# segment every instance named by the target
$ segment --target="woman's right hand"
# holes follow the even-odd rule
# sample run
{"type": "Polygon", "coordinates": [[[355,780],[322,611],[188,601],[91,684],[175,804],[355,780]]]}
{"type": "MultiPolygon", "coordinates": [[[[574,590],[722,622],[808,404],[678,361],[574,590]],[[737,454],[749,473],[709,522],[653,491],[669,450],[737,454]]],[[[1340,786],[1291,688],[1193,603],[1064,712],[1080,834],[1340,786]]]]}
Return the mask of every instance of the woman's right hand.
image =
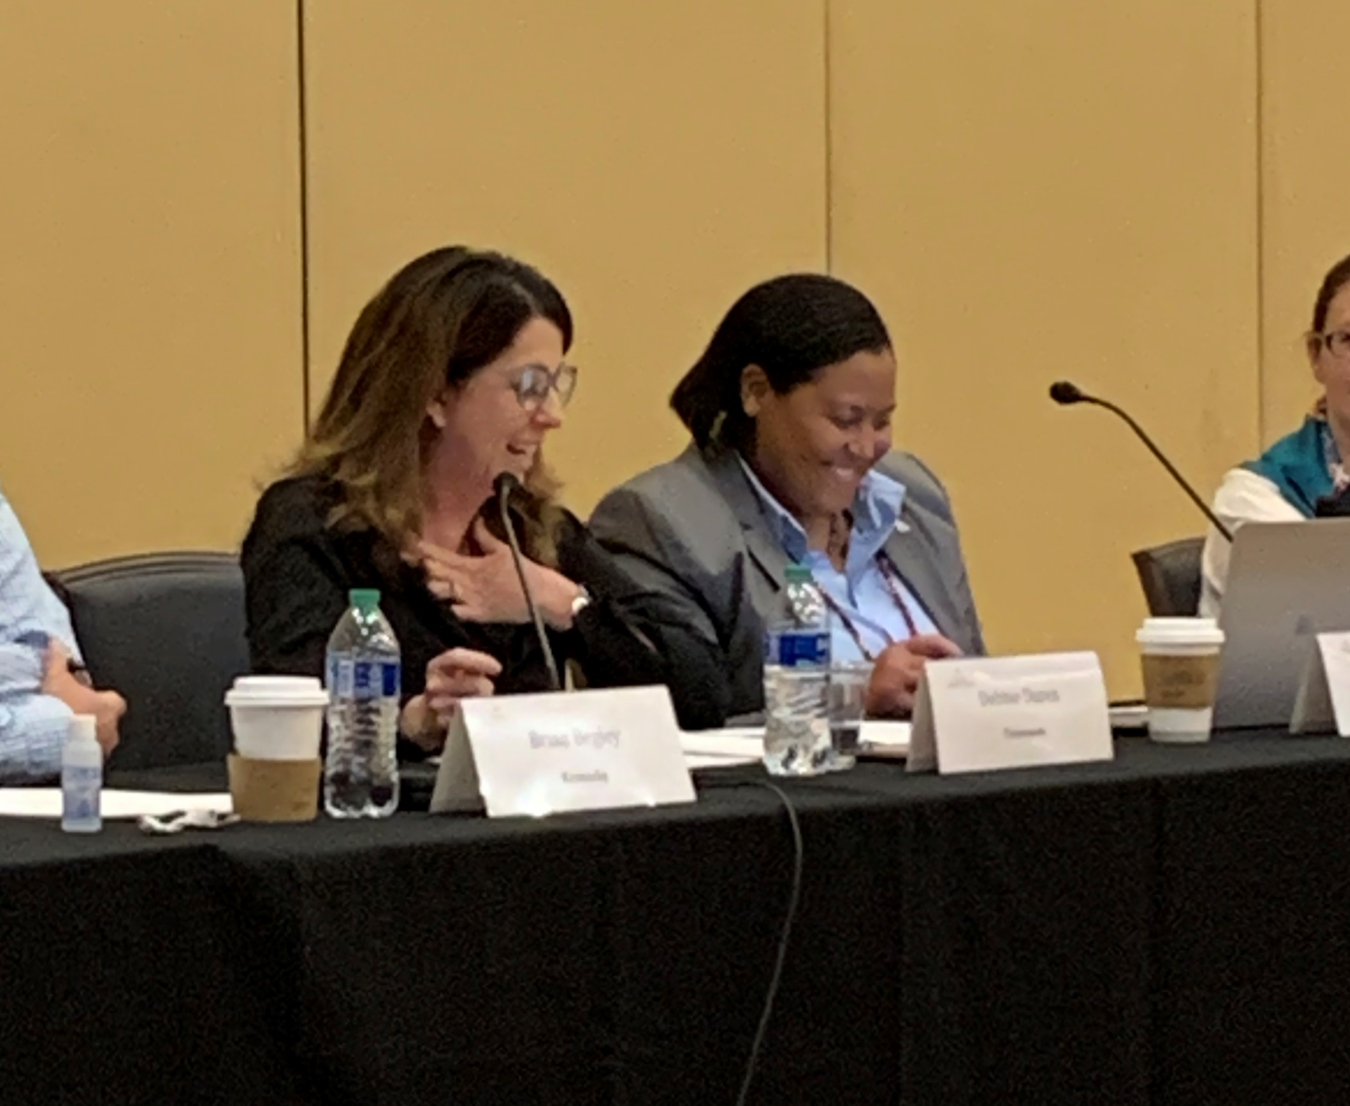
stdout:
{"type": "MultiPolygon", "coordinates": [[[[530,619],[530,612],[510,546],[493,535],[481,517],[475,521],[472,532],[474,543],[481,552],[478,556],[456,553],[424,541],[418,544],[431,593],[451,606],[452,612],[462,620],[483,623],[527,623],[530,619]]],[[[581,591],[577,584],[557,571],[523,557],[521,567],[540,612],[551,627],[563,631],[571,628],[573,606],[581,591]]]]}
{"type": "Polygon", "coordinates": [[[866,710],[870,717],[908,718],[912,713],[918,688],[926,661],[961,656],[962,652],[956,644],[938,633],[916,635],[887,647],[876,660],[866,694],[866,710]]]}

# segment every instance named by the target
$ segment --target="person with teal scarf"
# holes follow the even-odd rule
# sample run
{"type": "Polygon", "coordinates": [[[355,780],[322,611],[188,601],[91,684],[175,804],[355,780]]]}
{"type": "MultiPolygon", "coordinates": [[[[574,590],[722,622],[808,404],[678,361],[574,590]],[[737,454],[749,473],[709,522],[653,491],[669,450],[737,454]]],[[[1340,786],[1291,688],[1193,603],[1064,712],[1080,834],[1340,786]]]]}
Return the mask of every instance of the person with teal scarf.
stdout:
{"type": "MultiPolygon", "coordinates": [[[[1212,504],[1216,514],[1231,531],[1246,523],[1299,521],[1316,517],[1319,501],[1346,491],[1350,483],[1342,458],[1350,455],[1350,257],[1345,257],[1326,274],[1315,302],[1311,329],[1305,337],[1308,360],[1323,394],[1299,429],[1278,441],[1259,457],[1227,472],[1212,504]]],[[[1202,564],[1203,575],[1200,615],[1218,616],[1228,571],[1229,542],[1212,527],[1206,539],[1202,564]]]]}
{"type": "Polygon", "coordinates": [[[1296,509],[1302,518],[1315,517],[1318,501],[1335,493],[1345,486],[1340,450],[1329,424],[1324,400],[1319,402],[1298,431],[1281,439],[1258,459],[1242,464],[1242,468],[1272,483],[1285,501],[1296,509]]]}

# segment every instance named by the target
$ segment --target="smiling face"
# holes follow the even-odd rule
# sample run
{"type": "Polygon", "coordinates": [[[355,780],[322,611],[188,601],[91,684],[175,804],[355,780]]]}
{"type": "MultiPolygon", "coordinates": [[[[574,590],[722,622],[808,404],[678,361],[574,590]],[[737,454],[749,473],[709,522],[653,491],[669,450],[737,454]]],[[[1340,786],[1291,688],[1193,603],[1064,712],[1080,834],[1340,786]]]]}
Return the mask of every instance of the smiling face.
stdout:
{"type": "Polygon", "coordinates": [[[896,362],[891,349],[859,352],[845,360],[818,370],[810,380],[780,395],[773,390],[761,369],[752,365],[742,373],[742,406],[755,421],[754,441],[748,459],[760,478],[782,504],[801,520],[835,515],[849,508],[866,473],[891,448],[891,423],[895,405],[896,362]]]}
{"type": "Polygon", "coordinates": [[[564,369],[564,337],[553,321],[537,316],[526,322],[505,352],[475,372],[461,387],[448,389],[428,406],[428,415],[441,432],[437,450],[439,456],[437,468],[454,475],[468,486],[489,488],[498,474],[509,471],[523,480],[535,462],[545,435],[562,424],[562,400],[555,388],[549,387],[544,395],[530,394],[530,385],[537,384],[542,373],[552,376],[564,369]]]}

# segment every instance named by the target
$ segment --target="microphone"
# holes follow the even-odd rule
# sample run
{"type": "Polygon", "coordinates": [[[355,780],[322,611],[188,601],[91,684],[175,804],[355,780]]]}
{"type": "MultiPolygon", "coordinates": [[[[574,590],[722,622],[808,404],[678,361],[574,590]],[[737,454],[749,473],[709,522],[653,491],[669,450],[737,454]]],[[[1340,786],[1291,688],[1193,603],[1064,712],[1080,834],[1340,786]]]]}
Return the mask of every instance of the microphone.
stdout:
{"type": "Polygon", "coordinates": [[[519,480],[513,473],[503,472],[494,479],[493,488],[498,501],[503,526],[533,625],[543,653],[552,691],[562,691],[562,684],[546,631],[524,571],[523,558],[509,510],[510,495],[522,486],[519,480]]]}
{"type": "Polygon", "coordinates": [[[1112,412],[1125,422],[1185,492],[1219,533],[1231,543],[1234,535],[1218,518],[1185,478],[1133,418],[1121,408],[1110,402],[1084,393],[1073,382],[1059,381],[1052,384],[1049,390],[1050,398],[1060,405],[1087,403],[1101,407],[1112,412]]]}

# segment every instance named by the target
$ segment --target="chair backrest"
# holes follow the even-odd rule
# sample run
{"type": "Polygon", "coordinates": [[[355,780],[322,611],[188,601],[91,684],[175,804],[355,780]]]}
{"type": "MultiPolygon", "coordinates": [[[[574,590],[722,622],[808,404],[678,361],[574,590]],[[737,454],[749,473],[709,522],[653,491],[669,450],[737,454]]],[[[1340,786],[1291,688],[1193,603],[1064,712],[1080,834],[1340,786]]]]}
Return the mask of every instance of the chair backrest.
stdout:
{"type": "Polygon", "coordinates": [[[1193,616],[1198,612],[1201,593],[1203,538],[1188,538],[1135,552],[1132,556],[1145,596],[1150,614],[1156,616],[1193,616]]]}
{"type": "Polygon", "coordinates": [[[70,608],[74,629],[91,676],[97,686],[115,689],[128,701],[128,711],[121,724],[121,742],[110,759],[110,767],[139,769],[224,759],[232,741],[222,697],[236,676],[248,672],[243,579],[236,555],[210,552],[169,552],[117,558],[75,567],[51,575],[70,608]]]}

